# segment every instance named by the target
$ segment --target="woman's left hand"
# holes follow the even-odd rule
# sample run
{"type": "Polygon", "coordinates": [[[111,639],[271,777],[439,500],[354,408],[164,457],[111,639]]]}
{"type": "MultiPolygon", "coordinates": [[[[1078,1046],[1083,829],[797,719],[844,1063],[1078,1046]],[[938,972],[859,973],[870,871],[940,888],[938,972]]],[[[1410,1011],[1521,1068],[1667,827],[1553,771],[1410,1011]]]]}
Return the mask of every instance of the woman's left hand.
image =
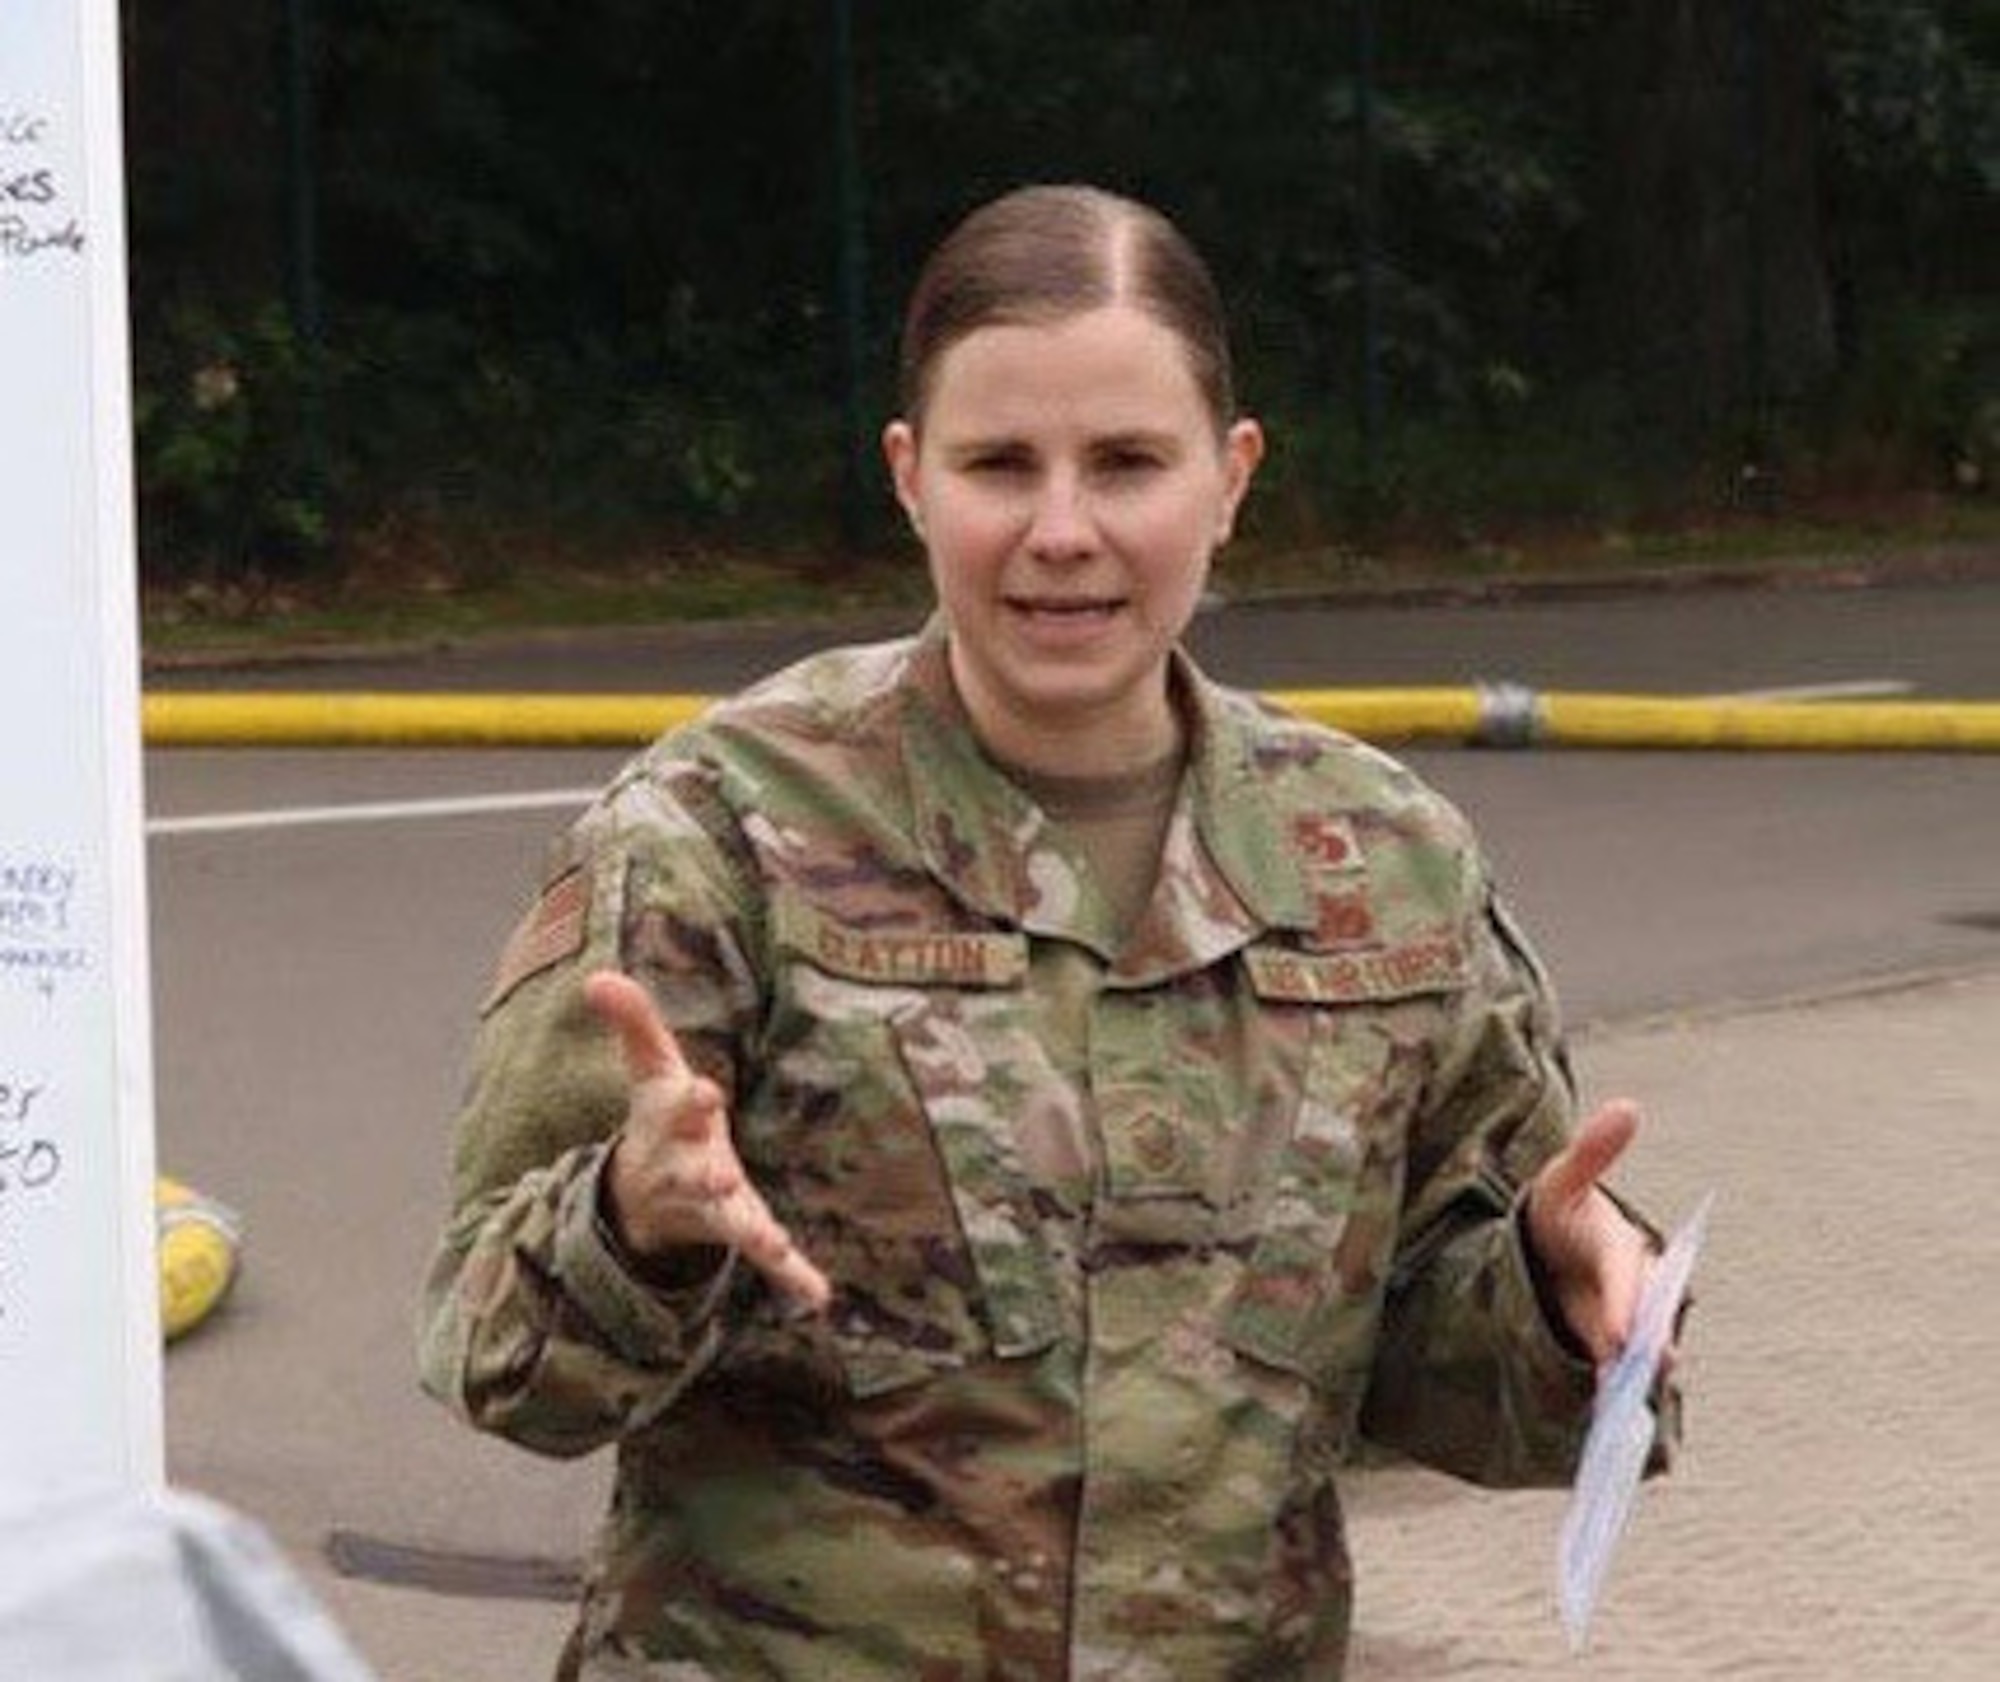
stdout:
{"type": "Polygon", "coordinates": [[[1639,1126],[1639,1108],[1629,1100],[1615,1098],[1584,1120],[1566,1147],[1544,1165],[1529,1186],[1526,1212],[1528,1235],[1570,1329],[1599,1367],[1615,1357],[1630,1334],[1641,1292],[1654,1264],[1655,1249],[1648,1235],[1624,1215],[1598,1183],[1629,1146],[1639,1126]]]}

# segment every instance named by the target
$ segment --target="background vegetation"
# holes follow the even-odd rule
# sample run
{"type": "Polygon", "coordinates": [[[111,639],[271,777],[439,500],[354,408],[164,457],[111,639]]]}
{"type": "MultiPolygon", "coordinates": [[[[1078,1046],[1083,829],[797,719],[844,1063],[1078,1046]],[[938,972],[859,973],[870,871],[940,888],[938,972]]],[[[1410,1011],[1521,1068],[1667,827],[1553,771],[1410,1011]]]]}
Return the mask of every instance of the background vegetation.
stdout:
{"type": "Polygon", "coordinates": [[[1023,179],[1091,179],[1153,199],[1210,254],[1236,310],[1244,390],[1279,444],[1251,542],[1327,558],[1405,532],[1476,550],[1522,528],[1595,534],[1914,495],[1989,507],[2000,445],[2000,0],[1444,0],[1379,8],[1372,0],[734,0],[284,0],[153,0],[125,11],[143,569],[150,584],[225,593],[391,577],[447,593],[543,567],[712,572],[716,554],[838,580],[887,550],[887,499],[864,454],[889,401],[897,308],[923,249],[972,202],[1023,179]]]}

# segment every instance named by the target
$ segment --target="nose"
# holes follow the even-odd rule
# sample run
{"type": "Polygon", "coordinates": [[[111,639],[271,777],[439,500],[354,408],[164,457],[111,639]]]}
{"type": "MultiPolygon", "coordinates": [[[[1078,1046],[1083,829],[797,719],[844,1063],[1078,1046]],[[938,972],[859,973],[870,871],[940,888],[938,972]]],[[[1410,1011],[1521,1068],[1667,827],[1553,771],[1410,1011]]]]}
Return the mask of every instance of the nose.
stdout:
{"type": "Polygon", "coordinates": [[[1075,474],[1060,472],[1048,474],[1039,485],[1032,510],[1026,546],[1033,557],[1047,561],[1061,561],[1085,558],[1095,550],[1096,537],[1084,487],[1075,474]]]}

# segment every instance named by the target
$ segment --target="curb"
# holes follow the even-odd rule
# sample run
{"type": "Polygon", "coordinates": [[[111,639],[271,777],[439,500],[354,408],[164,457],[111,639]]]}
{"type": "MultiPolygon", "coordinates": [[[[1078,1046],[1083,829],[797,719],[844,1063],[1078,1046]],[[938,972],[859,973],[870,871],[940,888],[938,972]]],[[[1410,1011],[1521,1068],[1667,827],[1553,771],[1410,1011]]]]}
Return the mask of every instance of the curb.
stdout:
{"type": "Polygon", "coordinates": [[[1947,992],[2000,979],[2000,960],[1978,957],[1861,974],[1851,978],[1760,995],[1726,996],[1696,1003],[1584,1019],[1569,1024],[1566,1036],[1573,1046],[1596,1046],[1636,1039],[1695,1032],[1759,1017],[1789,1016],[1861,1001],[1947,992]]]}

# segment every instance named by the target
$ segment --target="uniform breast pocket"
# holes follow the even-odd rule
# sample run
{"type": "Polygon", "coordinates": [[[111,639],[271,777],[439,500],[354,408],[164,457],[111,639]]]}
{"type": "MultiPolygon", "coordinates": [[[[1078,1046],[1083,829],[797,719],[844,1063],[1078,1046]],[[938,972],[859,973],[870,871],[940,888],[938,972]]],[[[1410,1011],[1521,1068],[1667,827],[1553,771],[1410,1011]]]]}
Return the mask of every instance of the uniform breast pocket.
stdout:
{"type": "Polygon", "coordinates": [[[1323,1393],[1350,1434],[1371,1364],[1391,1258],[1394,1254],[1405,1175],[1405,1141],[1410,1111],[1421,1087],[1424,1006],[1405,1004],[1278,1005],[1271,1008],[1295,1011],[1296,1080],[1282,1088],[1292,1109],[1289,1134],[1264,1189],[1253,1229],[1257,1235],[1238,1285],[1224,1313],[1219,1335],[1237,1353],[1296,1375],[1323,1393]]]}
{"type": "MultiPolygon", "coordinates": [[[[856,978],[830,969],[823,951],[844,955],[861,948],[822,940],[819,962],[795,964],[769,1067],[762,1126],[745,1144],[758,1157],[778,1211],[834,1284],[835,1300],[822,1328],[849,1394],[861,1398],[894,1391],[990,1356],[1026,1355],[1047,1347],[1056,1337],[1054,1284],[1004,1110],[1020,1012],[1013,987],[967,985],[964,974],[856,978]]],[[[962,959],[976,983],[984,972],[962,959]]]]}

